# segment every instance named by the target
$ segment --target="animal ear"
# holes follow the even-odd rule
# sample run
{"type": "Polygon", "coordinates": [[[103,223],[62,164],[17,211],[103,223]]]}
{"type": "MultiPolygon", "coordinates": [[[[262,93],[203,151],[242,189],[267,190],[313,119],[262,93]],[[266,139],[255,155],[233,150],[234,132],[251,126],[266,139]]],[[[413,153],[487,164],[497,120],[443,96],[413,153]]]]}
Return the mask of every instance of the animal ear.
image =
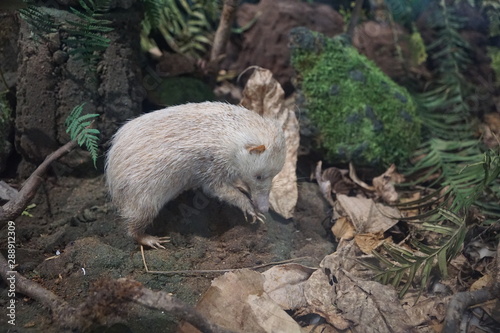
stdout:
{"type": "Polygon", "coordinates": [[[245,147],[250,154],[259,154],[263,153],[266,149],[265,145],[247,145],[245,147]]]}

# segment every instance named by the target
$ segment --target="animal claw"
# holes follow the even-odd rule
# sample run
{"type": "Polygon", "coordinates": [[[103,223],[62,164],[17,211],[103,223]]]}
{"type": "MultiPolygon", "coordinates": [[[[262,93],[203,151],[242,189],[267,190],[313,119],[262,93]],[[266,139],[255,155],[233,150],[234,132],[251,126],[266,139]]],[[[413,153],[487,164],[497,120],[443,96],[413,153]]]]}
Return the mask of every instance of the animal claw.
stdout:
{"type": "MultiPolygon", "coordinates": [[[[260,213],[251,213],[251,219],[250,224],[253,224],[257,222],[255,221],[258,221],[262,223],[265,223],[265,218],[266,218],[264,214],[260,213]]],[[[244,214],[246,222],[248,222],[248,217],[246,211],[244,214]]]]}
{"type": "Polygon", "coordinates": [[[147,235],[146,235],[137,240],[139,244],[143,245],[148,246],[155,249],[167,249],[162,245],[160,244],[164,243],[170,242],[170,237],[164,236],[166,237],[158,237],[147,235]]]}

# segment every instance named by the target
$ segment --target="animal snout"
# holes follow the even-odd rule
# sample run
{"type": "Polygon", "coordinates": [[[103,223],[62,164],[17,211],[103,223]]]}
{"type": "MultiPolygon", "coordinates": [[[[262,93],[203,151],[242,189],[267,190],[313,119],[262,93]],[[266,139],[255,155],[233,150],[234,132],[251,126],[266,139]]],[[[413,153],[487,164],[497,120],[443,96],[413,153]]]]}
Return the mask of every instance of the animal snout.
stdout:
{"type": "Polygon", "coordinates": [[[256,207],[259,212],[263,213],[267,213],[269,209],[269,197],[267,196],[263,197],[258,197],[254,200],[253,201],[255,207],[256,207]]]}

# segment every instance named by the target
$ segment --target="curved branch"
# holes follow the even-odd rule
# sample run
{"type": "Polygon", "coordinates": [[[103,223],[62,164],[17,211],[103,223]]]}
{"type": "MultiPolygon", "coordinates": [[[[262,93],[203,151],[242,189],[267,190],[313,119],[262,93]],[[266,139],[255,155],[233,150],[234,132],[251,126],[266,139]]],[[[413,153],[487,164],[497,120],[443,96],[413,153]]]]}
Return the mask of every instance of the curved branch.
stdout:
{"type": "Polygon", "coordinates": [[[236,15],[236,11],[238,4],[238,0],[225,0],[223,7],[219,24],[215,34],[210,56],[208,67],[209,74],[216,76],[219,69],[219,65],[220,61],[224,58],[225,54],[226,45],[230,35],[233,22],[236,15]]]}
{"type": "Polygon", "coordinates": [[[30,176],[26,181],[21,190],[20,190],[15,198],[9,201],[0,208],[0,221],[5,222],[14,219],[19,216],[33,198],[41,184],[50,164],[72,151],[74,148],[78,146],[77,142],[73,140],[61,147],[45,158],[45,159],[30,176]]]}

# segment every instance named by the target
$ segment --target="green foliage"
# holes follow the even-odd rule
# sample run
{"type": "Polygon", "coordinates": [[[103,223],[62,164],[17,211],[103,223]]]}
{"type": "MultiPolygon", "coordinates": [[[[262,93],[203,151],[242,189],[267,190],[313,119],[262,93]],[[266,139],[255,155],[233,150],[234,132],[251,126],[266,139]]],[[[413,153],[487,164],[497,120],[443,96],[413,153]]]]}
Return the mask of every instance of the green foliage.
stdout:
{"type": "Polygon", "coordinates": [[[191,1],[183,0],[142,0],[144,4],[145,15],[142,24],[141,44],[145,50],[155,46],[154,41],[148,37],[153,30],[159,31],[172,50],[178,53],[190,55],[198,57],[206,53],[212,42],[214,30],[213,21],[218,17],[220,10],[218,3],[220,1],[204,0],[195,0],[191,1]]]}
{"type": "Polygon", "coordinates": [[[490,36],[500,36],[500,2],[497,0],[482,0],[481,11],[486,14],[490,22],[490,36]]]}
{"type": "Polygon", "coordinates": [[[321,146],[326,149],[328,159],[337,162],[353,162],[359,165],[387,166],[393,163],[404,163],[420,142],[420,123],[416,111],[416,106],[412,98],[406,90],[395,83],[382,72],[376,65],[360,54],[353,47],[345,45],[339,39],[329,39],[316,33],[308,32],[297,29],[292,32],[298,46],[292,48],[292,64],[301,77],[301,87],[306,99],[307,116],[320,132],[321,146]]]}
{"type": "Polygon", "coordinates": [[[475,135],[477,126],[474,113],[470,106],[475,104],[474,95],[471,85],[463,74],[471,62],[469,45],[464,41],[459,32],[464,22],[444,0],[438,0],[429,20],[435,33],[433,44],[427,45],[427,53],[435,68],[434,80],[427,85],[428,90],[417,98],[420,107],[424,134],[426,139],[415,153],[416,164],[405,172],[413,178],[413,182],[407,185],[425,185],[431,193],[419,200],[399,205],[400,209],[420,210],[422,214],[402,220],[420,222],[412,225],[416,230],[412,234],[436,233],[440,242],[436,244],[427,244],[415,240],[414,234],[410,240],[413,251],[393,245],[386,245],[383,252],[373,254],[379,260],[380,266],[364,263],[374,269],[379,280],[385,283],[390,283],[399,289],[401,297],[414,284],[418,284],[422,291],[427,285],[431,270],[436,269],[446,278],[446,267],[449,262],[461,249],[468,225],[464,216],[469,216],[470,209],[475,206],[480,208],[481,214],[497,222],[500,217],[498,203],[500,196],[499,176],[500,172],[500,152],[495,150],[486,150],[475,135]]]}
{"type": "Polygon", "coordinates": [[[84,103],[75,107],[67,118],[65,124],[67,128],[66,132],[70,135],[71,140],[76,140],[79,146],[85,145],[86,149],[90,152],[95,167],[98,155],[98,138],[99,130],[90,127],[95,118],[99,116],[98,114],[92,114],[80,115],[82,114],[84,103]]]}
{"type": "Polygon", "coordinates": [[[31,210],[37,206],[36,204],[32,204],[28,205],[25,209],[21,214],[21,216],[26,216],[31,218],[34,216],[30,213],[30,209],[31,210]]]}
{"type": "Polygon", "coordinates": [[[411,25],[415,22],[422,13],[429,8],[430,4],[436,0],[384,0],[395,21],[401,24],[409,29],[411,25]]]}
{"type": "MultiPolygon", "coordinates": [[[[474,205],[480,205],[489,201],[498,201],[500,189],[498,182],[498,178],[500,174],[500,157],[499,152],[491,149],[481,153],[479,149],[477,140],[455,142],[438,139],[433,139],[428,141],[422,149],[427,154],[415,165],[414,170],[426,170],[416,182],[420,183],[424,180],[429,179],[431,175],[438,175],[429,186],[438,185],[437,189],[433,190],[429,196],[417,202],[410,202],[400,206],[405,209],[416,209],[427,208],[426,215],[433,215],[440,209],[446,207],[451,211],[457,213],[466,212],[474,205]],[[486,199],[486,195],[490,195],[491,199],[486,199]]],[[[490,210],[483,210],[483,214],[487,214],[499,219],[500,215],[496,209],[490,210]]],[[[415,216],[406,220],[419,220],[423,216],[415,216]]]]}
{"type": "Polygon", "coordinates": [[[465,219],[460,217],[448,210],[440,209],[436,215],[437,220],[443,221],[443,224],[424,223],[422,226],[422,231],[428,231],[440,234],[442,243],[437,245],[429,245],[413,239],[412,242],[413,247],[418,250],[418,254],[396,245],[388,243],[384,243],[383,248],[387,257],[377,252],[373,252],[374,256],[379,260],[381,266],[365,264],[376,272],[375,279],[384,284],[390,284],[399,289],[399,296],[402,297],[412,285],[417,277],[420,281],[421,291],[427,286],[431,272],[436,265],[439,269],[443,277],[447,277],[447,263],[457,255],[461,249],[467,230],[465,219]]]}
{"type": "Polygon", "coordinates": [[[413,66],[417,66],[423,63],[427,60],[427,54],[424,42],[419,32],[414,27],[413,31],[415,31],[411,34],[409,42],[411,58],[411,63],[413,66]]]}
{"type": "Polygon", "coordinates": [[[109,5],[111,0],[78,0],[82,10],[70,7],[70,12],[75,16],[75,20],[66,20],[64,24],[56,24],[55,19],[55,14],[49,14],[46,8],[36,6],[28,0],[28,8],[19,9],[21,16],[30,26],[35,35],[41,37],[43,33],[47,33],[54,32],[58,30],[63,32],[62,36],[67,36],[62,41],[72,48],[69,53],[73,55],[78,59],[82,59],[94,67],[100,56],[98,53],[103,51],[109,46],[110,40],[102,35],[105,33],[114,30],[108,25],[112,22],[103,18],[104,13],[108,11],[109,5]]]}
{"type": "Polygon", "coordinates": [[[68,27],[66,29],[70,36],[65,40],[67,45],[73,48],[69,53],[76,56],[77,59],[82,59],[90,64],[95,65],[99,59],[98,52],[106,50],[111,40],[101,34],[114,30],[109,26],[112,22],[103,18],[104,13],[108,11],[110,0],[80,0],[83,12],[72,7],[69,9],[79,20],[67,20],[68,27]]]}
{"type": "Polygon", "coordinates": [[[488,48],[488,55],[491,57],[492,61],[491,66],[495,72],[496,80],[496,85],[500,87],[500,48],[497,48],[492,47],[488,48]]]}
{"type": "MultiPolygon", "coordinates": [[[[483,160],[477,163],[473,162],[475,158],[470,159],[473,163],[465,165],[460,171],[456,169],[468,159],[450,155],[447,151],[441,155],[448,160],[444,164],[443,170],[452,169],[448,176],[442,175],[442,182],[436,182],[443,185],[442,189],[449,188],[440,196],[437,191],[417,202],[408,203],[399,207],[415,210],[436,203],[436,196],[441,199],[436,208],[428,210],[425,214],[406,219],[423,221],[418,230],[422,233],[429,232],[439,234],[440,244],[427,244],[412,237],[411,242],[414,252],[393,244],[384,244],[383,250],[385,254],[373,252],[374,257],[379,260],[379,265],[374,265],[364,261],[362,263],[376,272],[375,278],[385,284],[389,283],[400,289],[398,294],[402,297],[416,280],[418,280],[421,291],[426,288],[431,271],[437,266],[442,277],[447,278],[447,265],[462,249],[464,239],[468,229],[465,217],[460,217],[457,213],[466,211],[482,197],[484,192],[488,190],[497,181],[500,174],[500,155],[498,151],[489,150],[483,154],[483,160]],[[458,163],[456,167],[450,166],[458,163]]],[[[478,142],[464,143],[464,147],[450,147],[448,142],[434,140],[433,144],[440,147],[441,151],[447,148],[462,151],[470,149],[478,142]]],[[[496,187],[497,193],[493,194],[497,203],[499,195],[498,182],[496,187]]],[[[434,164],[441,165],[442,161],[432,163],[429,158],[428,162],[434,169],[434,164]]],[[[483,214],[491,208],[483,204],[483,214]]],[[[498,214],[498,207],[494,203],[493,210],[498,214]]]]}
{"type": "Polygon", "coordinates": [[[28,1],[28,7],[19,9],[20,16],[24,20],[30,25],[32,30],[36,32],[51,33],[57,31],[57,25],[56,25],[53,17],[47,13],[43,11],[38,7],[28,1]]]}

